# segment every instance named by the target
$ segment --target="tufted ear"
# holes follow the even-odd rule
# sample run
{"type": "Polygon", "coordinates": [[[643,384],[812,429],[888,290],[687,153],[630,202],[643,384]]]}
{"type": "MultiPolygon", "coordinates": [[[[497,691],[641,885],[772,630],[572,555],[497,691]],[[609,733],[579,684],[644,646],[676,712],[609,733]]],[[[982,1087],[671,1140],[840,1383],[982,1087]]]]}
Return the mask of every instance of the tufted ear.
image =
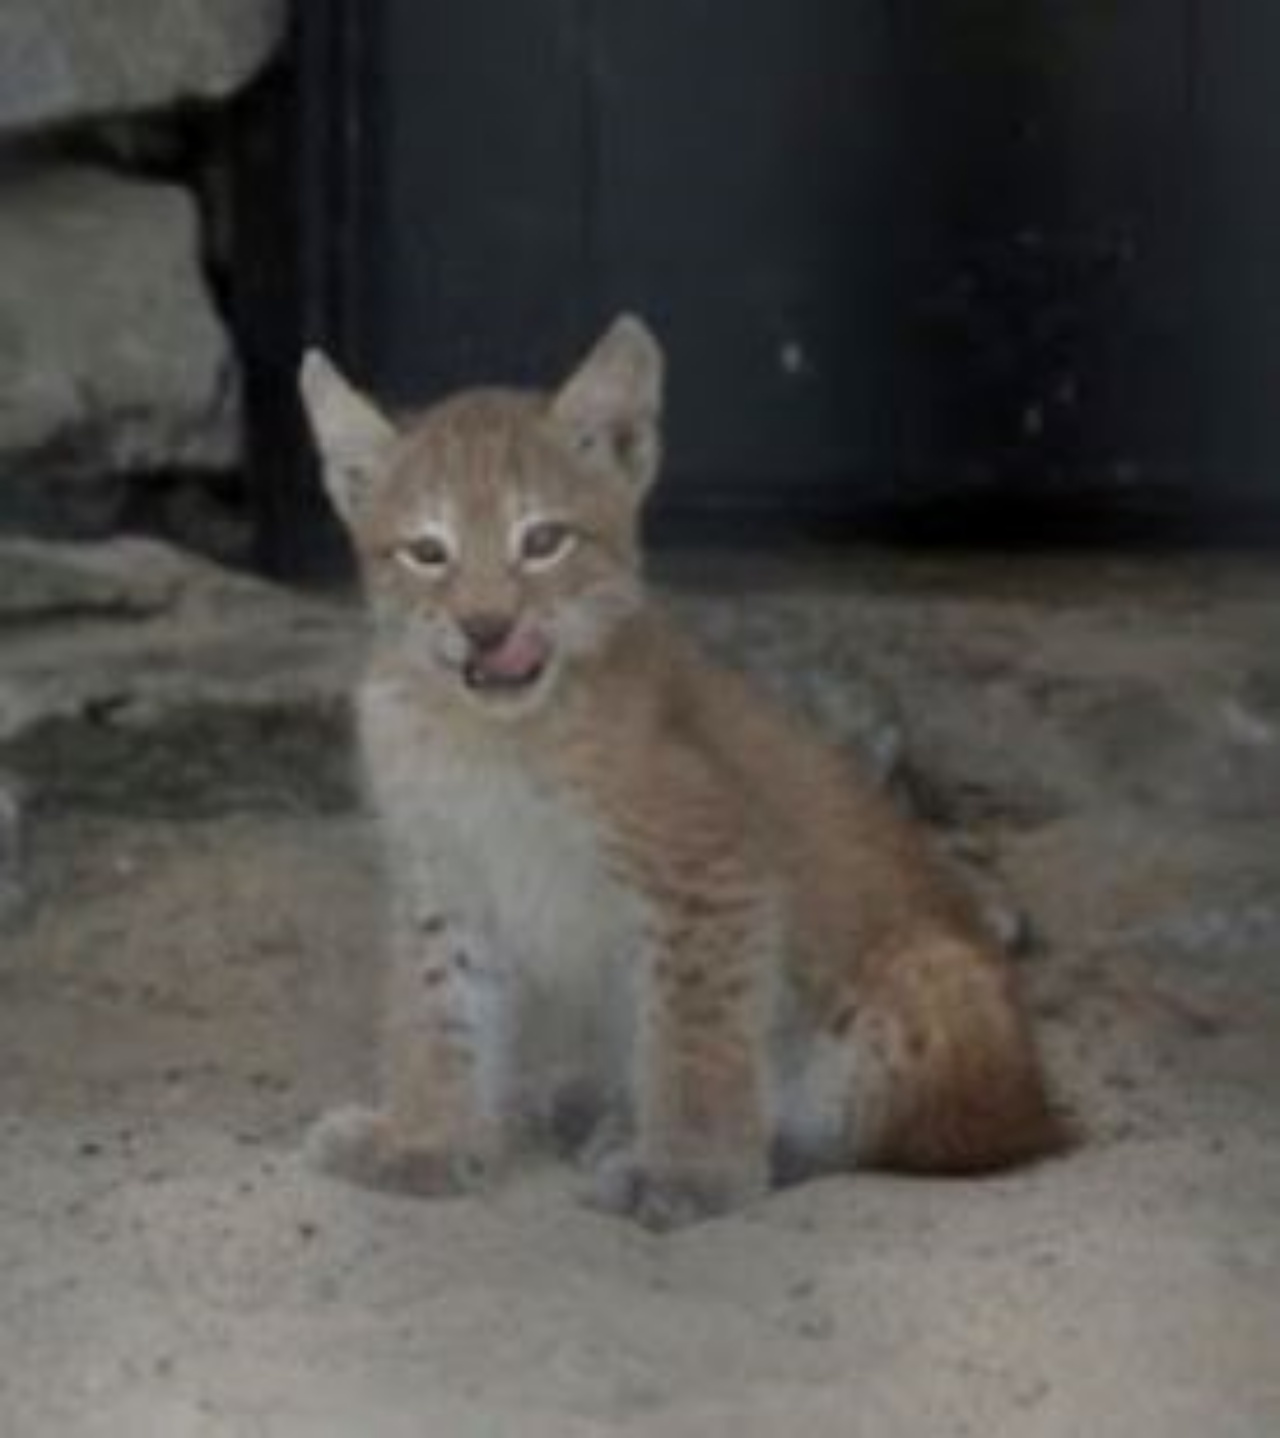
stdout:
{"type": "Polygon", "coordinates": [[[660,460],[661,439],[660,432],[664,363],[661,347],[646,325],[634,315],[620,315],[556,394],[551,405],[552,420],[563,430],[573,448],[591,464],[619,474],[641,494],[655,479],[660,460]]]}
{"type": "Polygon", "coordinates": [[[384,470],[397,431],[392,423],[373,402],[351,385],[322,351],[310,348],[304,355],[299,374],[300,391],[322,463],[322,471],[327,492],[340,516],[349,525],[353,524],[369,498],[384,470]]]}

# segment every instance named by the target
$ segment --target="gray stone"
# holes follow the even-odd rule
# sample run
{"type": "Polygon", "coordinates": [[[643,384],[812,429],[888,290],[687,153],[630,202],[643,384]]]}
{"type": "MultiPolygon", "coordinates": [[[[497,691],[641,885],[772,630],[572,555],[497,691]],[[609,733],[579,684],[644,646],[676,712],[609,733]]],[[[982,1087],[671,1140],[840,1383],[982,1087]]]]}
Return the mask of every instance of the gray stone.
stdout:
{"type": "Polygon", "coordinates": [[[1221,676],[1192,694],[1157,679],[1116,678],[1106,685],[1070,693],[1058,704],[1061,722],[1094,772],[1099,785],[1139,806],[1200,815],[1211,812],[1229,818],[1255,818],[1280,813],[1280,705],[1277,701],[1274,672],[1246,672],[1221,676]]]}
{"type": "Polygon", "coordinates": [[[113,472],[230,468],[238,456],[240,435],[237,372],[227,335],[210,302],[200,267],[197,221],[192,199],[178,187],[122,178],[106,171],[76,165],[45,169],[10,162],[0,173],[0,481],[33,473],[43,480],[79,480],[113,472]]]}
{"type": "Polygon", "coordinates": [[[100,546],[43,545],[32,541],[0,541],[0,574],[5,575],[4,643],[0,650],[0,764],[20,778],[35,812],[79,808],[125,814],[203,814],[267,808],[298,812],[346,810],[355,802],[346,698],[354,666],[357,626],[351,610],[298,596],[150,541],[124,539],[100,546]]]}
{"type": "Polygon", "coordinates": [[[6,0],[0,10],[0,131],[18,132],[95,117],[151,109],[186,100],[217,100],[237,90],[257,72],[281,39],[287,10],[284,0],[76,0],[6,0]]]}
{"type": "Polygon", "coordinates": [[[853,647],[841,642],[840,626],[823,621],[812,604],[762,594],[729,601],[703,595],[682,597],[674,603],[680,618],[717,657],[746,675],[785,706],[805,716],[831,738],[857,752],[874,776],[884,784],[896,775],[902,756],[902,727],[894,697],[862,668],[853,647]]]}
{"type": "Polygon", "coordinates": [[[11,537],[0,539],[0,571],[5,579],[0,589],[0,623],[8,625],[85,618],[146,617],[172,609],[190,588],[206,576],[205,566],[158,543],[127,537],[96,545],[47,542],[11,537]]]}
{"type": "Polygon", "coordinates": [[[26,900],[26,879],[24,861],[23,816],[17,785],[0,773],[0,932],[20,916],[26,900]]]}

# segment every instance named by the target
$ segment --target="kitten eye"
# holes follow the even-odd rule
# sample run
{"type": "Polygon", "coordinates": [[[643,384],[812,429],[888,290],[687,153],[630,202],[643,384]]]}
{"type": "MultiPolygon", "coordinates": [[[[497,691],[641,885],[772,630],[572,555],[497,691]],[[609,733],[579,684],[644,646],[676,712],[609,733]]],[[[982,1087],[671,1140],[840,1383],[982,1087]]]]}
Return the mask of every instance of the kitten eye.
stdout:
{"type": "Polygon", "coordinates": [[[451,556],[445,541],[434,535],[424,534],[401,544],[396,551],[396,557],[406,566],[419,572],[438,573],[449,564],[451,556]]]}
{"type": "Polygon", "coordinates": [[[531,523],[520,535],[519,556],[521,561],[536,567],[549,565],[567,554],[576,537],[568,525],[559,521],[548,520],[531,523]]]}

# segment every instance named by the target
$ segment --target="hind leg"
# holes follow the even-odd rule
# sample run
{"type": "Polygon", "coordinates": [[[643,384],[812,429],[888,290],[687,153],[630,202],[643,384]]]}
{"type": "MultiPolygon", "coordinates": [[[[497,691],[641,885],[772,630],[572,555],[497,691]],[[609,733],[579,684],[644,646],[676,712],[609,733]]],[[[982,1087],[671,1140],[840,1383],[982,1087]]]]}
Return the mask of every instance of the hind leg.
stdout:
{"type": "Polygon", "coordinates": [[[1047,1153],[1063,1143],[1063,1130],[1048,1103],[1036,1051],[1003,955],[964,939],[936,935],[870,958],[842,991],[825,995],[821,1007],[777,1043],[773,1171],[776,1182],[794,1182],[820,1173],[867,1166],[925,1173],[960,1173],[996,1169],[1047,1153]]]}

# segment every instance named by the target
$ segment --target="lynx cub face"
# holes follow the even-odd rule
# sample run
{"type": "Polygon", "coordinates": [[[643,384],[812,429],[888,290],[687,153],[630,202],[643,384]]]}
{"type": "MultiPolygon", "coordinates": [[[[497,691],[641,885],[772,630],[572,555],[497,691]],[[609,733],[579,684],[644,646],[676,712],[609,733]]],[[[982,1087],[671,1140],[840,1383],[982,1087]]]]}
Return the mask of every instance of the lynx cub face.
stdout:
{"type": "Polygon", "coordinates": [[[320,444],[327,487],[350,530],[384,642],[395,644],[405,662],[428,670],[486,714],[499,718],[518,716],[547,702],[580,661],[604,650],[617,626],[636,611],[642,601],[637,536],[639,507],[657,471],[663,359],[657,345],[639,320],[621,318],[559,392],[549,397],[493,389],[463,393],[400,428],[352,389],[322,355],[312,351],[303,364],[302,388],[320,444]]]}

